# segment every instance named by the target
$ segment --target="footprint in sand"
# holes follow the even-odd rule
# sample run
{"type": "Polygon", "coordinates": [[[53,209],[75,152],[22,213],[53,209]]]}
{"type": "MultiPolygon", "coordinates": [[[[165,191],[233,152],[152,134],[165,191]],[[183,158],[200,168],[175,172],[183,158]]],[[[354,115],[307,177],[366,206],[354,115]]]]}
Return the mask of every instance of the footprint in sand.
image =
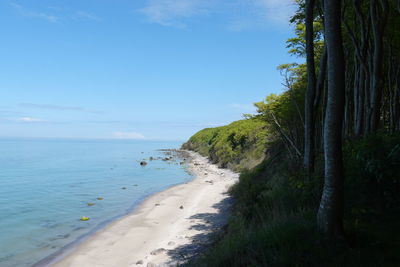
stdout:
{"type": "Polygon", "coordinates": [[[158,248],[160,249],[153,250],[150,254],[154,256],[154,255],[158,255],[162,253],[166,252],[166,249],[162,248],[158,248]]]}

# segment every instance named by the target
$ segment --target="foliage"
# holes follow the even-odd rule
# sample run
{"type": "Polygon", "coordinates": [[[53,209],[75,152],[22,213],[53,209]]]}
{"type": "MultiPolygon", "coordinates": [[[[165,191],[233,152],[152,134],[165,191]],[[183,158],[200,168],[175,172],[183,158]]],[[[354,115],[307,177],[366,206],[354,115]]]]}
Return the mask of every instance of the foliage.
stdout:
{"type": "Polygon", "coordinates": [[[373,204],[381,195],[378,189],[370,183],[371,179],[382,179],[387,182],[384,191],[392,189],[393,193],[399,191],[400,158],[399,154],[400,134],[394,135],[381,134],[364,139],[348,142],[345,149],[346,165],[346,209],[345,224],[348,237],[346,242],[329,243],[316,230],[314,215],[319,203],[322,181],[323,160],[318,160],[316,174],[310,178],[300,171],[293,171],[282,153],[276,157],[267,159],[255,168],[240,175],[240,181],[230,191],[236,202],[226,232],[222,235],[216,237],[216,242],[205,254],[187,265],[192,266],[362,266],[395,266],[400,260],[399,248],[400,242],[400,230],[396,226],[400,219],[399,212],[400,200],[397,194],[385,194],[385,203],[391,203],[383,209],[376,209],[373,204]],[[367,187],[362,190],[359,186],[367,187]]]}
{"type": "Polygon", "coordinates": [[[267,96],[265,100],[261,102],[255,103],[258,112],[257,116],[266,122],[266,126],[268,134],[268,139],[271,141],[279,141],[285,144],[285,148],[292,157],[293,158],[298,158],[302,152],[303,131],[304,131],[303,120],[304,114],[303,110],[304,104],[304,96],[306,87],[305,66],[304,64],[284,64],[278,67],[285,80],[286,91],[279,95],[273,94],[267,96]]]}
{"type": "Polygon", "coordinates": [[[255,117],[253,118],[237,121],[225,126],[213,128],[207,128],[200,131],[190,138],[181,148],[192,150],[198,152],[202,155],[210,158],[212,162],[219,164],[222,167],[228,167],[235,170],[241,170],[251,168],[260,163],[264,158],[267,139],[267,133],[265,129],[266,125],[264,121],[255,117]]]}
{"type": "MultiPolygon", "coordinates": [[[[299,57],[305,57],[306,54],[305,33],[306,28],[304,23],[298,22],[295,27],[295,32],[296,36],[288,39],[286,43],[287,43],[287,48],[289,49],[288,53],[292,55],[299,57]]],[[[314,29],[315,33],[314,35],[315,43],[314,41],[315,49],[315,54],[318,59],[323,51],[324,44],[323,35],[323,25],[321,20],[319,20],[314,22],[314,29]]]]}
{"type": "MultiPolygon", "coordinates": [[[[236,200],[228,226],[208,252],[189,264],[191,266],[399,266],[400,258],[400,193],[400,79],[399,59],[400,55],[399,6],[396,1],[343,1],[342,15],[343,41],[346,59],[346,101],[344,105],[345,117],[343,124],[343,151],[345,174],[344,214],[345,240],[326,240],[316,229],[316,214],[321,198],[324,174],[323,133],[325,110],[327,100],[325,61],[321,60],[324,48],[323,1],[316,0],[314,14],[314,38],[316,71],[319,83],[313,105],[315,134],[312,138],[315,146],[315,168],[306,174],[301,165],[304,142],[304,100],[307,83],[306,65],[297,63],[283,64],[278,67],[284,80],[285,91],[279,95],[271,94],[263,101],[256,103],[258,115],[246,115],[247,121],[256,120],[263,126],[239,131],[254,136],[257,130],[263,130],[263,142],[255,146],[266,155],[265,160],[255,168],[242,172],[239,181],[230,192],[236,200]]],[[[231,137],[232,129],[226,126],[201,131],[185,144],[187,148],[196,150],[224,166],[232,168],[232,163],[244,162],[249,155],[240,144],[240,135],[231,137]]],[[[291,20],[295,27],[295,36],[287,41],[288,54],[305,57],[305,0],[295,0],[299,8],[291,20]]]]}

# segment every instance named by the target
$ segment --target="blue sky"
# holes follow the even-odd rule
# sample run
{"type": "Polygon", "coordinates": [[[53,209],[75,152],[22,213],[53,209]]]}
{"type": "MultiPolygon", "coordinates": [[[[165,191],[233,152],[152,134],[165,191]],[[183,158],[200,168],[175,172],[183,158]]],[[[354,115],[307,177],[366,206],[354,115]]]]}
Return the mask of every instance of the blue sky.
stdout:
{"type": "Polygon", "coordinates": [[[286,53],[285,42],[293,33],[287,19],[295,8],[290,0],[60,0],[21,0],[0,2],[0,85],[0,137],[118,138],[184,140],[202,128],[222,125],[242,118],[242,114],[254,112],[252,103],[262,100],[267,94],[282,92],[281,78],[276,65],[295,61],[286,53]]]}

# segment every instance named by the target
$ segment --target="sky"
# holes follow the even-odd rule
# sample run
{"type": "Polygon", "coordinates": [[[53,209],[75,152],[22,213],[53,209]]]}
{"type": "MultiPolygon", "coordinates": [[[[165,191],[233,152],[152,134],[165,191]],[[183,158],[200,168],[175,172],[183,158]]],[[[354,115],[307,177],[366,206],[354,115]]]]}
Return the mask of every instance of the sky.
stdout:
{"type": "Polygon", "coordinates": [[[184,140],[203,128],[221,126],[242,118],[243,113],[255,113],[253,103],[263,100],[269,94],[282,92],[281,77],[276,68],[279,64],[292,62],[296,60],[288,55],[285,42],[293,33],[293,27],[287,20],[296,8],[290,0],[41,0],[0,0],[0,137],[102,138],[157,140],[184,140]]]}

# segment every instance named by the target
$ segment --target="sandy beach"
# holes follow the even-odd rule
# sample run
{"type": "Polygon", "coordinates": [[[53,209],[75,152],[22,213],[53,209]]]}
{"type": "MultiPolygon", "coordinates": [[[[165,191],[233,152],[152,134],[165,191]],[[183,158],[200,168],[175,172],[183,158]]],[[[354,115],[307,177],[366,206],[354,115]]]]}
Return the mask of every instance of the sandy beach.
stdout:
{"type": "Polygon", "coordinates": [[[208,159],[190,151],[191,160],[189,164],[189,171],[195,176],[193,180],[187,183],[178,185],[149,197],[132,213],[114,222],[98,232],[80,244],[59,261],[51,263],[50,266],[63,267],[71,266],[80,267],[116,266],[120,267],[129,266],[174,266],[178,263],[184,262],[189,258],[200,251],[209,241],[210,233],[223,227],[226,222],[232,201],[226,192],[238,179],[238,174],[226,169],[221,169],[214,165],[209,163],[208,159]]]}

